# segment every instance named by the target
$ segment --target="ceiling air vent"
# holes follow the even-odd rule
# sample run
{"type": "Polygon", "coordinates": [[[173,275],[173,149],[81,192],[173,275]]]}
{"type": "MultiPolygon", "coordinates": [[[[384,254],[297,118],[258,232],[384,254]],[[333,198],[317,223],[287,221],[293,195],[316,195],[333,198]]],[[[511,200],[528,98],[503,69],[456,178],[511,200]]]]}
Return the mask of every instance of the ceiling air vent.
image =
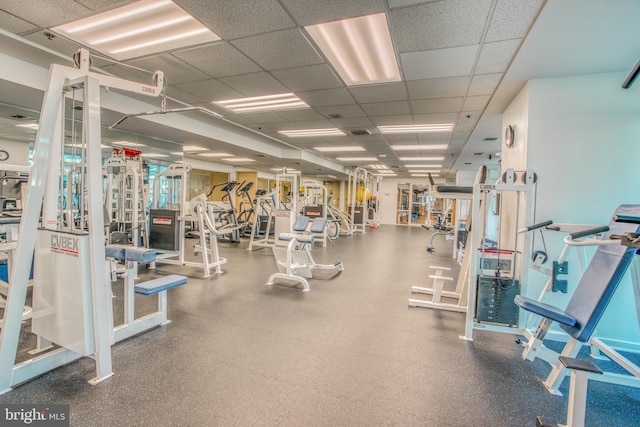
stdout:
{"type": "Polygon", "coordinates": [[[482,140],[484,141],[490,142],[494,141],[497,141],[498,138],[496,137],[487,137],[482,140]]]}
{"type": "Polygon", "coordinates": [[[473,155],[476,156],[481,156],[485,153],[479,152],[474,152],[473,155]]]}
{"type": "Polygon", "coordinates": [[[371,135],[371,133],[369,130],[365,129],[354,129],[356,130],[351,130],[350,133],[355,136],[360,136],[371,135]]]}

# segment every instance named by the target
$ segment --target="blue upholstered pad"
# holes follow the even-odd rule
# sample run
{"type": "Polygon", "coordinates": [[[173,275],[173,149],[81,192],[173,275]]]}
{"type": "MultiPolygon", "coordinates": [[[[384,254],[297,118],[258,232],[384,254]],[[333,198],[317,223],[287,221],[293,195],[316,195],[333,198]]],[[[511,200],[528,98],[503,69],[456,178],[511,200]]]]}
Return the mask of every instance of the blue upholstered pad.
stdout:
{"type": "Polygon", "coordinates": [[[568,315],[563,311],[551,305],[519,295],[517,295],[514,300],[515,304],[528,311],[557,322],[574,328],[578,326],[576,319],[568,315]]]}
{"type": "Polygon", "coordinates": [[[124,260],[125,254],[125,248],[117,246],[109,245],[108,244],[105,248],[105,253],[106,257],[111,258],[113,258],[119,260],[124,260]]]}
{"type": "Polygon", "coordinates": [[[156,253],[155,251],[143,248],[139,248],[129,247],[131,248],[126,248],[125,253],[125,259],[128,261],[132,261],[142,263],[149,263],[155,261],[156,257],[156,253]]]}
{"type": "Polygon", "coordinates": [[[315,218],[312,222],[310,229],[310,232],[315,233],[323,233],[326,227],[327,223],[327,219],[325,218],[315,218]]]}
{"type": "Polygon", "coordinates": [[[150,295],[175,287],[182,285],[188,282],[186,276],[174,275],[170,275],[140,283],[135,285],[134,289],[136,293],[146,295],[150,295]]]}
{"type": "Polygon", "coordinates": [[[300,216],[302,217],[297,217],[292,228],[294,230],[292,231],[301,232],[305,231],[307,226],[309,222],[309,218],[304,216],[300,216]]]}

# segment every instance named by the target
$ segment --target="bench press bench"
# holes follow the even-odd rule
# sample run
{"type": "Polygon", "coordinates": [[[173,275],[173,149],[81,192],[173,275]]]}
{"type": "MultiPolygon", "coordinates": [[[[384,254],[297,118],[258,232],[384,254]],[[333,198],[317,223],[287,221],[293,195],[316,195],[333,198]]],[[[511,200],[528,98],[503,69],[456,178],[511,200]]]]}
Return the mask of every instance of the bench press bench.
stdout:
{"type": "MultiPolygon", "coordinates": [[[[153,263],[156,258],[156,252],[150,249],[115,245],[106,245],[105,250],[106,256],[111,262],[120,261],[126,262],[127,267],[124,279],[124,323],[115,328],[114,333],[116,342],[157,326],[164,325],[170,322],[167,318],[167,290],[180,286],[187,283],[187,277],[174,274],[137,283],[134,282],[136,268],[138,263],[153,263]],[[134,312],[134,293],[147,296],[158,295],[157,311],[136,319],[134,312]]],[[[112,282],[117,278],[113,274],[112,282]]]]}

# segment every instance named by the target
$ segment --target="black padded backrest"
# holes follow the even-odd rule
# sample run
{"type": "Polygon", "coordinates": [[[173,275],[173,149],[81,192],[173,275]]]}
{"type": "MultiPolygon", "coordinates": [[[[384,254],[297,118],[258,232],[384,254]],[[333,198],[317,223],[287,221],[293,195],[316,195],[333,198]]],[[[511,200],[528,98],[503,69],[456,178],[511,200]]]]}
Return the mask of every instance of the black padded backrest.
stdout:
{"type": "MultiPolygon", "coordinates": [[[[588,341],[635,255],[636,249],[617,244],[619,245],[603,245],[598,248],[579,283],[565,310],[567,314],[575,318],[578,322],[578,326],[574,328],[564,325],[559,326],[578,341],[584,342],[588,341]]],[[[635,217],[640,217],[640,205],[621,205],[615,212],[609,225],[610,231],[604,235],[602,239],[608,239],[610,235],[618,235],[631,232],[636,233],[640,227],[638,224],[615,222],[614,218],[619,215],[625,215],[635,217]]]]}

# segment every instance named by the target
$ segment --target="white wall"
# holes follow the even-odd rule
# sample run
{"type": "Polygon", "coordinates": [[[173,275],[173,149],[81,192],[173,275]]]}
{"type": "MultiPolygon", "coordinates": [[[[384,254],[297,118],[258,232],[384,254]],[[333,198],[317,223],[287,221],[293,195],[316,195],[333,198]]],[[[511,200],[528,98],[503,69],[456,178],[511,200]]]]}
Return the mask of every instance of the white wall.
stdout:
{"type": "MultiPolygon", "coordinates": [[[[21,165],[25,166],[28,165],[29,143],[3,140],[0,143],[0,149],[7,151],[9,154],[9,159],[3,162],[7,164],[21,165]]],[[[2,168],[2,163],[0,163],[0,171],[2,168]]]]}
{"type": "MultiPolygon", "coordinates": [[[[514,148],[503,149],[502,160],[503,170],[509,166],[517,170],[532,169],[538,174],[536,221],[551,219],[559,223],[607,224],[619,204],[640,204],[640,169],[637,164],[640,153],[640,86],[636,85],[630,90],[623,90],[620,86],[626,75],[616,73],[563,78],[531,80],[506,111],[503,117],[503,127],[513,123],[518,127],[514,148]]],[[[626,276],[599,325],[598,336],[619,346],[640,349],[640,333],[630,278],[626,276]]],[[[547,250],[552,259],[556,258],[562,248],[561,236],[546,235],[547,250]]],[[[527,294],[536,297],[544,282],[544,278],[531,275],[527,294]]],[[[557,293],[546,296],[548,302],[564,307],[570,296],[557,293]]],[[[575,286],[576,260],[572,257],[569,266],[575,286]]],[[[535,246],[542,246],[538,239],[535,246]]]]}

